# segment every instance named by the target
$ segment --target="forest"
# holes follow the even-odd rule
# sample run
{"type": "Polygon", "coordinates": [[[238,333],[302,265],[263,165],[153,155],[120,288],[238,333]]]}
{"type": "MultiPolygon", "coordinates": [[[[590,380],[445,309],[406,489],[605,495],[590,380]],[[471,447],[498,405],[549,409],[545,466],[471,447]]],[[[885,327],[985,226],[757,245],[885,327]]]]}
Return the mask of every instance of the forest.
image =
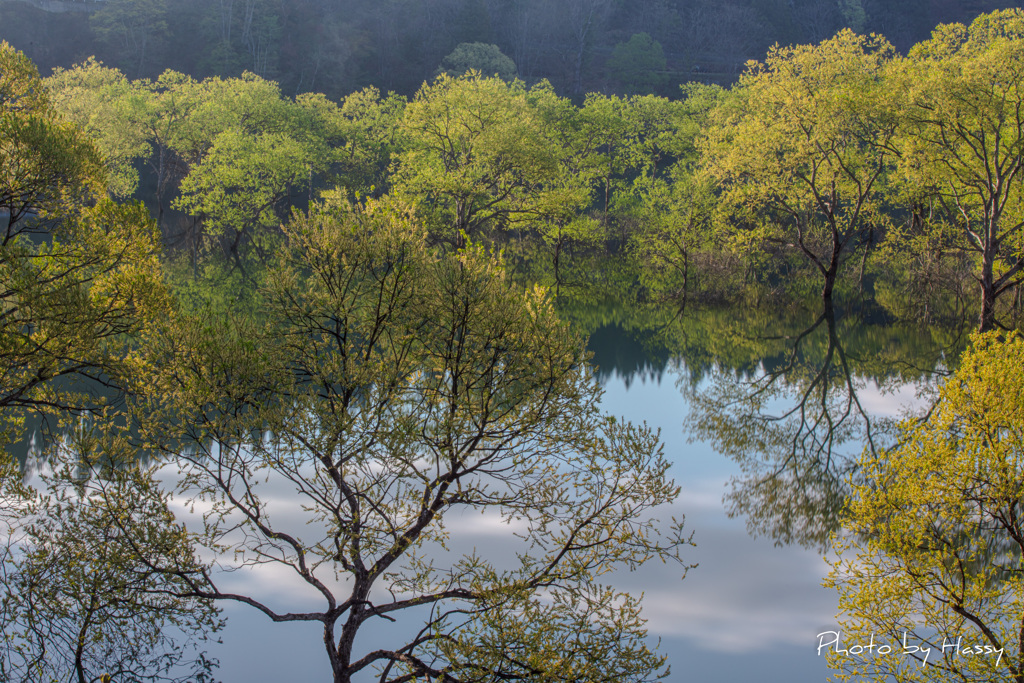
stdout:
{"type": "Polygon", "coordinates": [[[369,86],[409,97],[434,76],[443,59],[463,43],[494,44],[515,63],[516,75],[529,85],[547,79],[558,93],[578,100],[591,91],[609,94],[656,94],[678,98],[677,84],[690,81],[728,85],[737,80],[747,61],[761,59],[772,45],[819,43],[846,26],[859,33],[884,35],[901,53],[926,38],[939,23],[968,22],[981,13],[1015,6],[1011,3],[988,0],[728,0],[636,0],[216,0],[3,0],[0,4],[0,37],[25,53],[45,73],[56,66],[67,67],[93,56],[133,78],[155,79],[168,68],[201,79],[213,76],[236,77],[247,71],[278,82],[286,95],[321,91],[334,100],[369,86]]]}
{"type": "Polygon", "coordinates": [[[1021,497],[1024,492],[1024,350],[1020,338],[1024,232],[1024,12],[969,3],[771,3],[455,2],[319,3],[112,0],[54,11],[0,2],[0,19],[12,42],[0,45],[0,406],[1,678],[28,681],[214,680],[223,604],[242,604],[271,621],[316,623],[334,681],[652,681],[668,670],[648,637],[639,598],[600,579],[659,559],[686,575],[693,531],[661,513],[681,496],[657,430],[606,413],[586,337],[610,320],[636,334],[648,353],[686,356],[692,428],[747,468],[749,483],[726,497],[763,534],[829,548],[845,630],[897,635],[912,620],[924,639],[969,628],[1005,658],[958,660],[956,652],[916,669],[898,657],[830,658],[837,673],[881,680],[1019,681],[1024,678],[1021,497]],[[848,366],[883,384],[881,362],[891,351],[905,376],[942,376],[928,407],[882,433],[870,424],[848,366]],[[318,597],[319,610],[284,606],[226,581],[229,567],[282,567],[318,597]],[[507,527],[514,562],[455,551],[462,511],[488,515],[507,527]],[[925,331],[930,347],[869,338],[872,353],[854,353],[842,317],[851,310],[925,331]],[[785,390],[804,395],[793,422],[760,415],[785,390]],[[812,457],[825,475],[782,489],[799,456],[812,457]],[[393,642],[366,647],[368,629],[401,621],[393,642]],[[850,462],[833,458],[835,440],[863,443],[850,462]],[[200,514],[180,520],[180,501],[200,514]]]}

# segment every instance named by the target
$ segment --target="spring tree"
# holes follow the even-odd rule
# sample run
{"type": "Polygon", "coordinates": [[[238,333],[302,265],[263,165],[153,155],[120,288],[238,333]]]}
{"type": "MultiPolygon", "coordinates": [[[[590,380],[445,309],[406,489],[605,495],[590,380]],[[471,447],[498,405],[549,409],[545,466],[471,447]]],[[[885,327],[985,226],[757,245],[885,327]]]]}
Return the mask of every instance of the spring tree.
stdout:
{"type": "Polygon", "coordinates": [[[1020,572],[1024,538],[1020,508],[1024,487],[1024,396],[1019,378],[1024,368],[1024,341],[1015,333],[1004,340],[990,333],[975,336],[959,367],[942,388],[939,401],[925,420],[904,422],[898,447],[861,458],[860,482],[853,485],[845,533],[833,537],[837,558],[825,583],[838,590],[843,641],[851,643],[874,634],[877,643],[897,644],[890,653],[859,656],[830,651],[830,665],[839,671],[839,680],[881,679],[890,676],[897,681],[1024,681],[1024,589],[1020,572]],[[901,646],[904,640],[920,650],[907,653],[901,646]],[[924,648],[931,648],[927,666],[923,666],[924,648]],[[957,647],[942,648],[944,643],[958,643],[957,647]]]}
{"type": "Polygon", "coordinates": [[[755,240],[781,244],[803,256],[823,277],[822,298],[830,299],[843,262],[885,221],[883,206],[886,177],[895,163],[896,109],[884,75],[894,49],[880,36],[865,37],[845,30],[816,46],[773,47],[764,63],[753,63],[737,85],[738,99],[723,107],[708,128],[703,149],[705,170],[720,183],[727,224],[739,243],[755,240]]]}
{"type": "Polygon", "coordinates": [[[1020,283],[1022,236],[1024,229],[1020,185],[1024,148],[1024,89],[1020,86],[1024,68],[1024,13],[1018,8],[979,16],[968,28],[960,24],[940,25],[929,40],[915,46],[906,59],[900,61],[895,82],[907,95],[899,139],[903,175],[918,201],[927,207],[928,229],[946,249],[969,254],[975,261],[974,274],[980,289],[979,330],[986,331],[996,326],[996,303],[1000,296],[1020,283]]]}
{"type": "Polygon", "coordinates": [[[260,320],[229,311],[180,312],[153,334],[143,377],[153,400],[140,406],[148,442],[176,458],[182,471],[181,492],[210,509],[197,542],[219,550],[223,561],[284,567],[320,606],[293,611],[263,595],[233,592],[212,572],[187,595],[248,604],[275,622],[321,623],[325,650],[336,682],[374,676],[383,681],[582,680],[650,680],[659,674],[664,660],[647,648],[638,600],[598,582],[608,571],[654,559],[677,560],[686,539],[679,524],[657,523],[650,510],[675,499],[679,489],[668,477],[658,437],[647,428],[604,416],[598,408],[599,387],[586,363],[582,342],[560,322],[544,292],[517,290],[497,259],[474,246],[456,253],[430,250],[425,235],[403,208],[371,202],[366,209],[323,208],[287,226],[288,247],[267,277],[260,320]],[[507,564],[469,550],[460,524],[475,514],[509,540],[507,564]],[[369,641],[365,630],[387,622],[393,642],[369,641]]]}

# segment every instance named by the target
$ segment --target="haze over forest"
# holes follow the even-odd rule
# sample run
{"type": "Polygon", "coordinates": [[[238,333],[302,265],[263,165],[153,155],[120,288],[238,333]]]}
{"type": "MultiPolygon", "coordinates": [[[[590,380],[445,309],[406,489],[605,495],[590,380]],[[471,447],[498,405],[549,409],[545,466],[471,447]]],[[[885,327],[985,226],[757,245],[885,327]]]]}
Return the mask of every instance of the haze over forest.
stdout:
{"type": "Polygon", "coordinates": [[[45,75],[54,67],[68,67],[93,55],[109,66],[120,68],[129,78],[154,78],[168,68],[198,77],[235,76],[247,71],[279,82],[285,95],[314,91],[336,98],[370,85],[409,96],[434,75],[445,56],[461,43],[493,44],[514,61],[518,75],[529,84],[547,78],[559,94],[578,97],[588,92],[679,95],[679,82],[733,83],[749,59],[761,59],[772,44],[817,43],[845,27],[882,34],[901,52],[925,38],[938,23],[965,22],[982,13],[1015,5],[994,0],[700,0],[78,0],[0,0],[0,38],[27,54],[45,75]]]}

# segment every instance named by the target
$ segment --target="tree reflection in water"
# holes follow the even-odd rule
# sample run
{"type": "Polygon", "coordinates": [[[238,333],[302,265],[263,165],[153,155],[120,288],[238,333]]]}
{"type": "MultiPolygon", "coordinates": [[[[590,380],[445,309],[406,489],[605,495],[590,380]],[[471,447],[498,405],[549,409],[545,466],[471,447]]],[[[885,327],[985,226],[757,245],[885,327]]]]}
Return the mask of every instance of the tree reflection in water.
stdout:
{"type": "MultiPolygon", "coordinates": [[[[667,366],[676,368],[680,389],[691,405],[685,424],[694,439],[708,440],[718,452],[735,460],[742,468],[725,497],[730,515],[746,517],[751,534],[770,537],[778,544],[795,544],[822,549],[830,532],[837,527],[845,502],[847,477],[855,472],[855,460],[863,448],[876,449],[887,446],[896,414],[892,409],[879,414],[877,405],[897,403],[889,394],[913,388],[927,393],[947,371],[949,358],[957,358],[970,323],[926,325],[895,320],[889,310],[870,300],[836,305],[817,303],[814,311],[792,307],[707,307],[673,311],[661,305],[624,310],[622,320],[603,319],[592,328],[591,346],[601,375],[618,374],[626,381],[638,377],[661,378],[667,366]]],[[[588,319],[582,306],[570,311],[570,316],[588,319]]]]}
{"type": "Polygon", "coordinates": [[[719,361],[708,372],[704,382],[682,377],[679,384],[692,406],[686,422],[693,438],[708,440],[718,452],[735,460],[743,473],[731,480],[731,490],[725,495],[729,516],[745,516],[751,535],[771,537],[777,545],[794,543],[811,548],[824,548],[830,533],[839,527],[850,476],[856,477],[856,458],[864,448],[875,452],[886,445],[894,427],[894,414],[879,414],[869,406],[881,395],[890,394],[913,384],[920,390],[933,386],[933,379],[945,373],[944,359],[949,346],[958,347],[961,336],[955,332],[941,337],[919,327],[897,325],[868,306],[843,313],[828,301],[807,325],[787,328],[786,321],[778,320],[753,337],[763,342],[765,354],[756,369],[744,371],[719,361]]]}

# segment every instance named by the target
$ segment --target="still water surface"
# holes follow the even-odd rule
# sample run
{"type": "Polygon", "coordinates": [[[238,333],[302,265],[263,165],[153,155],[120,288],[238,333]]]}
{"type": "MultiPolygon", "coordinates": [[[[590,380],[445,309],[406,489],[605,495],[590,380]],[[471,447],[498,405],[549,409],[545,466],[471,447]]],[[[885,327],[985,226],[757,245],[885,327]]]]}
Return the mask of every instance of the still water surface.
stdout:
{"type": "MultiPolygon", "coordinates": [[[[884,439],[884,421],[921,402],[918,390],[933,381],[946,344],[927,329],[897,330],[885,321],[829,313],[811,312],[785,333],[766,329],[757,337],[774,339],[775,347],[754,345],[747,360],[684,351],[650,354],[617,325],[602,326],[590,338],[605,393],[602,404],[609,413],[660,428],[673,477],[683,490],[678,502],[663,517],[684,515],[696,546],[687,550],[687,562],[698,565],[681,581],[679,566],[651,565],[613,577],[617,587],[643,594],[650,635],[668,657],[673,682],[724,683],[750,679],[765,683],[820,683],[829,675],[823,657],[816,656],[817,634],[836,629],[836,597],[819,584],[828,570],[820,545],[799,542],[802,534],[829,526],[828,514],[809,511],[806,501],[833,489],[863,445],[865,430],[875,420],[874,439],[884,439]],[[731,458],[716,450],[713,431],[691,419],[695,398],[709,405],[751,406],[735,399],[778,370],[780,379],[750,417],[739,411],[738,421],[755,431],[780,429],[802,455],[823,466],[821,471],[788,473],[802,492],[789,498],[798,509],[762,515],[761,536],[751,536],[745,516],[729,517],[730,502],[723,500],[732,480],[751,477],[734,453],[731,458]],[[914,371],[888,374],[878,364],[889,355],[914,371]],[[840,424],[835,434],[821,434],[822,414],[831,425],[840,424]],[[908,334],[919,338],[896,349],[892,340],[908,334]],[[801,397],[815,399],[794,411],[801,397]],[[693,439],[694,432],[703,432],[710,440],[693,439]]],[[[275,624],[246,606],[229,606],[223,645],[212,647],[210,654],[221,660],[220,677],[226,683],[279,680],[330,680],[319,629],[306,624],[275,624]]],[[[232,575],[231,581],[257,588],[260,595],[278,596],[296,610],[307,595],[285,576],[245,571],[232,575]]],[[[481,520],[450,524],[452,535],[484,555],[500,553],[503,530],[481,520]]],[[[368,634],[364,649],[390,642],[387,625],[368,634]]],[[[752,454],[768,460],[778,454],[752,454]]]]}

